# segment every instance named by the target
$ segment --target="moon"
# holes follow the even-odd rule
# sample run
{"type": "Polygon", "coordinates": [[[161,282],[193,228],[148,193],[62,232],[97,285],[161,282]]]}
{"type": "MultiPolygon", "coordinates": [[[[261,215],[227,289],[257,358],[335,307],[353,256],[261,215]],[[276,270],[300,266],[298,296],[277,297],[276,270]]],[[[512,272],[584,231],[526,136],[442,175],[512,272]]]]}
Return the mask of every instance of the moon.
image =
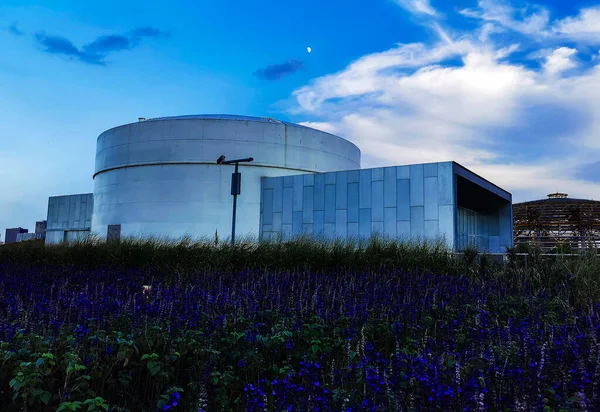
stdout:
{"type": "Polygon", "coordinates": [[[307,52],[310,53],[311,53],[312,49],[311,47],[307,47],[307,52]]]}

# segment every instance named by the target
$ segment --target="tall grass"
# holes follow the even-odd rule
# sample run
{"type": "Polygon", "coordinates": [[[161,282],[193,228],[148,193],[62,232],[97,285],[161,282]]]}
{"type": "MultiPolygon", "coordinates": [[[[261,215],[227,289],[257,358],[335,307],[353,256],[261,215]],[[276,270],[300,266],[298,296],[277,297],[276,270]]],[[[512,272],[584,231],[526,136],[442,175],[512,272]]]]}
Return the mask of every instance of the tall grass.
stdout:
{"type": "Polygon", "coordinates": [[[150,276],[184,275],[210,271],[235,272],[250,270],[304,271],[315,273],[325,273],[401,271],[420,271],[464,276],[481,283],[492,280],[515,284],[522,288],[542,294],[553,292],[571,306],[583,307],[600,301],[600,256],[592,250],[576,256],[543,256],[539,247],[520,245],[506,250],[505,264],[470,247],[457,256],[447,249],[444,239],[428,240],[393,240],[375,236],[367,240],[353,238],[329,240],[300,236],[288,241],[257,241],[251,238],[243,239],[233,247],[228,241],[220,242],[210,239],[183,238],[178,240],[154,237],[143,239],[125,238],[117,242],[108,242],[92,237],[68,244],[44,245],[43,241],[33,241],[4,245],[0,249],[0,261],[35,266],[53,266],[86,269],[111,268],[122,270],[137,269],[150,276]]]}
{"type": "Polygon", "coordinates": [[[105,242],[92,238],[68,244],[45,245],[40,240],[6,245],[0,248],[0,262],[7,261],[38,265],[74,266],[84,268],[112,267],[122,269],[134,268],[143,270],[185,273],[212,270],[232,271],[246,269],[263,269],[321,271],[355,271],[395,269],[425,269],[437,272],[452,272],[454,263],[452,256],[446,249],[442,241],[391,241],[377,236],[363,242],[357,239],[316,240],[305,237],[298,237],[286,242],[272,241],[257,242],[252,239],[246,239],[233,247],[228,243],[219,243],[209,240],[195,240],[184,238],[178,241],[158,238],[138,239],[126,238],[118,242],[105,242]]]}

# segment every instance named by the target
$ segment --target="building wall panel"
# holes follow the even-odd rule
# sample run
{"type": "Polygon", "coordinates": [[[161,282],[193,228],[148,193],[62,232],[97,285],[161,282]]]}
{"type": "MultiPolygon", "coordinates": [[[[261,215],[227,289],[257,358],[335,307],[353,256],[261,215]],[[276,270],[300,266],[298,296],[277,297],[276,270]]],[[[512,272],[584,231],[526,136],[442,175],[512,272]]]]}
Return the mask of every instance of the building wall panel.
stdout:
{"type": "Polygon", "coordinates": [[[326,223],[325,222],[323,235],[325,239],[331,240],[335,238],[336,234],[336,227],[335,223],[326,223]]]}
{"type": "Polygon", "coordinates": [[[410,165],[410,206],[423,206],[424,202],[424,169],[423,165],[410,165]]]}
{"type": "Polygon", "coordinates": [[[325,221],[324,220],[324,211],[322,210],[318,210],[320,211],[315,210],[314,212],[313,221],[314,234],[315,236],[319,236],[323,235],[325,221]]]}
{"type": "Polygon", "coordinates": [[[437,177],[438,175],[438,163],[431,163],[427,164],[424,164],[424,176],[425,178],[430,177],[437,177]]]}
{"type": "Polygon", "coordinates": [[[424,206],[411,206],[411,218],[410,223],[411,233],[410,231],[412,237],[421,238],[424,236],[424,206]]]}
{"type": "Polygon", "coordinates": [[[336,210],[335,231],[335,236],[338,237],[345,238],[347,235],[347,210],[336,210]]]}
{"type": "Polygon", "coordinates": [[[454,221],[454,214],[455,208],[451,205],[440,205],[438,208],[439,212],[439,216],[438,225],[440,236],[444,237],[449,248],[454,248],[454,236],[455,238],[454,229],[455,228],[454,221]]]}
{"type": "Polygon", "coordinates": [[[384,233],[386,237],[392,238],[396,238],[397,224],[397,219],[396,221],[397,214],[396,207],[386,207],[384,210],[384,233]]]}
{"type": "Polygon", "coordinates": [[[326,184],[325,187],[325,208],[324,206],[325,216],[324,214],[325,223],[335,223],[336,217],[335,218],[336,208],[336,190],[335,185],[331,184],[326,184]]]}
{"type": "Polygon", "coordinates": [[[358,238],[359,234],[359,223],[357,222],[348,222],[347,229],[347,236],[354,239],[358,238]]]}
{"type": "Polygon", "coordinates": [[[272,231],[277,232],[281,232],[282,230],[283,223],[282,222],[282,212],[276,212],[278,213],[273,213],[272,227],[272,231]]]}
{"type": "Polygon", "coordinates": [[[424,223],[424,234],[425,238],[430,239],[437,239],[440,233],[439,232],[438,221],[436,220],[425,220],[424,223]]]}
{"type": "Polygon", "coordinates": [[[371,208],[371,169],[364,169],[359,171],[359,208],[371,208]]]}
{"type": "Polygon", "coordinates": [[[438,201],[440,205],[450,205],[454,204],[454,178],[452,164],[451,162],[445,162],[443,163],[438,163],[438,201]]]}
{"type": "Polygon", "coordinates": [[[348,183],[348,203],[347,207],[348,213],[348,222],[359,223],[359,182],[352,183],[348,183]]]}
{"type": "Polygon", "coordinates": [[[375,169],[371,169],[371,176],[372,182],[383,181],[384,177],[384,169],[382,168],[373,168],[375,169]]]}
{"type": "Polygon", "coordinates": [[[272,182],[274,183],[273,192],[273,212],[278,213],[282,212],[283,208],[283,179],[276,179],[272,182]]]}
{"type": "Polygon", "coordinates": [[[410,179],[410,166],[406,165],[407,166],[398,166],[396,167],[396,171],[397,179],[410,179]]]}
{"type": "Polygon", "coordinates": [[[359,211],[359,237],[367,238],[371,236],[371,225],[372,221],[371,216],[371,208],[360,208],[359,211]]]}
{"type": "Polygon", "coordinates": [[[410,183],[409,179],[402,178],[397,180],[397,221],[410,221],[410,183]]]}
{"type": "Polygon", "coordinates": [[[304,186],[303,191],[303,209],[302,207],[303,215],[303,223],[313,223],[313,213],[314,199],[313,194],[314,194],[313,190],[313,186],[304,186]]]}
{"type": "Polygon", "coordinates": [[[371,224],[371,233],[372,235],[381,236],[379,237],[384,236],[384,223],[380,221],[372,221],[371,224]]]}
{"type": "MultiPolygon", "coordinates": [[[[372,221],[383,222],[384,218],[384,189],[383,180],[373,181],[371,186],[372,188],[371,206],[372,210],[372,221]]],[[[381,169],[374,169],[377,170],[383,170],[381,169]]]]}
{"type": "Polygon", "coordinates": [[[336,209],[341,210],[347,210],[348,206],[348,176],[347,172],[337,172],[336,175],[335,192],[336,190],[336,209]]]}
{"type": "Polygon", "coordinates": [[[396,207],[397,201],[397,186],[396,171],[396,167],[386,167],[384,170],[384,185],[383,189],[384,195],[384,207],[396,207]]]}
{"type": "Polygon", "coordinates": [[[424,219],[428,221],[433,220],[438,220],[439,213],[438,209],[439,205],[438,200],[438,177],[425,177],[424,180],[424,219]]]}
{"type": "Polygon", "coordinates": [[[314,211],[323,211],[325,203],[325,178],[323,174],[316,174],[314,180],[314,211]]]}
{"type": "Polygon", "coordinates": [[[396,235],[398,239],[405,240],[409,239],[411,236],[411,226],[410,221],[399,221],[398,220],[397,225],[396,235]]]}
{"type": "MultiPolygon", "coordinates": [[[[285,187],[283,191],[283,207],[282,214],[283,224],[292,224],[293,202],[293,187],[285,187]]],[[[263,215],[264,217],[264,212],[263,215]]]]}

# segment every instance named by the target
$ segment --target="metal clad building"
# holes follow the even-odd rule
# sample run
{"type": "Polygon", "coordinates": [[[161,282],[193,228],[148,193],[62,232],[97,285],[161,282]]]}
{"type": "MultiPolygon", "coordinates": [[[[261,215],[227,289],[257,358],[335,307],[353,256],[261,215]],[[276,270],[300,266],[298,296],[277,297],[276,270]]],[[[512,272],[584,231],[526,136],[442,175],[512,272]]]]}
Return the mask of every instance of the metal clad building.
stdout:
{"type": "Polygon", "coordinates": [[[236,234],[242,236],[259,236],[261,177],[355,169],[360,167],[360,150],[350,142],[337,136],[310,128],[271,119],[240,116],[223,116],[200,115],[151,119],[121,126],[106,131],[98,137],[94,181],[94,207],[91,231],[106,239],[111,224],[111,237],[156,235],[177,238],[187,234],[197,237],[214,237],[216,230],[223,239],[231,233],[231,207],[230,185],[233,166],[216,164],[217,158],[223,154],[229,159],[253,157],[254,162],[240,165],[242,176],[241,195],[238,199],[236,234]]]}
{"type": "Polygon", "coordinates": [[[432,240],[443,236],[449,249],[460,250],[469,245],[476,246],[479,250],[502,254],[505,246],[512,246],[511,195],[456,163],[451,162],[333,172],[314,175],[299,175],[286,177],[264,178],[262,184],[261,237],[267,239],[286,239],[303,234],[315,237],[332,238],[367,238],[376,234],[390,238],[413,239],[417,238],[432,240]]]}
{"type": "Polygon", "coordinates": [[[59,243],[65,241],[72,241],[84,238],[90,232],[91,224],[91,219],[94,201],[94,196],[92,192],[85,194],[80,194],[50,197],[48,203],[48,209],[45,244],[50,244],[59,243]]]}

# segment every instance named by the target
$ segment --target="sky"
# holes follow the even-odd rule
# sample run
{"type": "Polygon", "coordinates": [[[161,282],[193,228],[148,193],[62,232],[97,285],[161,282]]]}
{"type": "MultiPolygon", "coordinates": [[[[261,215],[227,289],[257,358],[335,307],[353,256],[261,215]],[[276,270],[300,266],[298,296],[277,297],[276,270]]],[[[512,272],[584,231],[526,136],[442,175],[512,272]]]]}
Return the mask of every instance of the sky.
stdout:
{"type": "Polygon", "coordinates": [[[0,234],[7,227],[34,228],[36,220],[46,219],[48,196],[92,192],[96,137],[107,129],[145,117],[213,113],[271,117],[307,125],[342,136],[358,145],[362,152],[362,168],[454,160],[512,193],[514,203],[542,198],[556,190],[578,198],[600,199],[600,2],[587,0],[512,1],[508,0],[322,0],[248,2],[229,0],[219,2],[108,0],[102,2],[3,0],[0,6],[0,234]]]}

